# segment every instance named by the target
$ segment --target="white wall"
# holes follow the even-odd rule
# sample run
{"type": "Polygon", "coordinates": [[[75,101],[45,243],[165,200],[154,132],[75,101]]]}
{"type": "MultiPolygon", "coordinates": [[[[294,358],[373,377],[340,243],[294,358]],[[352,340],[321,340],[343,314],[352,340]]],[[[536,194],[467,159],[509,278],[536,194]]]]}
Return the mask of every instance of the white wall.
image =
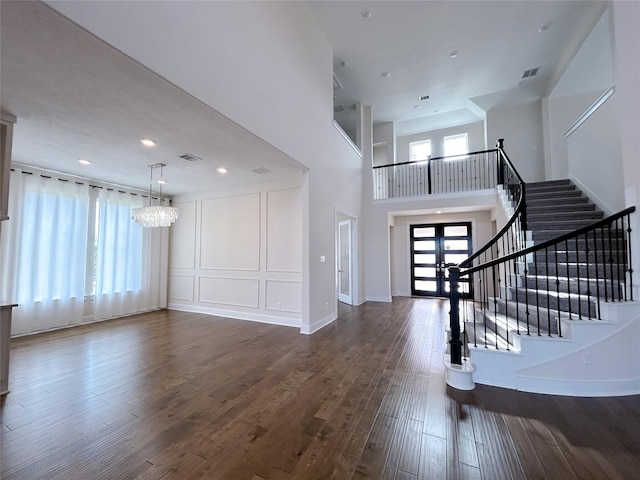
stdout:
{"type": "Polygon", "coordinates": [[[396,163],[396,141],[395,126],[393,122],[386,122],[378,124],[373,127],[373,142],[375,146],[385,146],[386,159],[380,163],[376,163],[374,159],[374,165],[382,165],[396,163]]]}
{"type": "Polygon", "coordinates": [[[616,113],[616,98],[615,93],[574,132],[567,139],[568,176],[607,216],[624,209],[625,203],[624,195],[622,155],[618,132],[618,121],[616,113]]]}
{"type": "MultiPolygon", "coordinates": [[[[638,39],[638,30],[640,23],[640,2],[613,1],[612,7],[614,70],[616,89],[616,104],[621,146],[623,179],[624,185],[625,205],[640,207],[640,136],[637,129],[640,124],[640,62],[629,60],[640,58],[640,43],[638,39]]],[[[632,218],[632,226],[635,232],[632,236],[634,271],[640,271],[640,234],[640,217],[636,211],[632,218]]],[[[637,287],[635,298],[639,298],[637,287]]]]}
{"type": "Polygon", "coordinates": [[[312,170],[303,180],[303,295],[302,318],[303,329],[310,330],[336,316],[335,285],[335,208],[348,212],[360,212],[362,182],[358,173],[362,167],[362,159],[333,128],[332,51],[314,22],[304,2],[133,2],[47,2],[62,13],[128,55],[312,170]],[[323,263],[318,260],[322,255],[328,260],[323,263]]]}
{"type": "Polygon", "coordinates": [[[532,182],[544,180],[544,157],[542,127],[542,111],[540,102],[536,101],[528,104],[496,110],[487,112],[486,125],[487,142],[495,141],[499,138],[504,138],[504,150],[525,182],[532,182]]]}
{"type": "Polygon", "coordinates": [[[301,182],[301,178],[248,188],[239,188],[174,197],[174,205],[180,209],[179,218],[170,229],[171,241],[169,261],[169,308],[300,327],[302,310],[302,225],[303,209],[301,182]]]}
{"type": "MultiPolygon", "coordinates": [[[[441,223],[441,218],[475,218],[478,214],[473,211],[492,211],[498,204],[498,197],[495,189],[452,194],[433,195],[423,198],[383,200],[369,205],[364,209],[365,226],[364,234],[366,238],[365,253],[366,283],[366,300],[373,301],[390,302],[392,295],[392,275],[391,264],[402,260],[396,259],[392,261],[392,253],[391,244],[396,249],[403,249],[402,240],[397,237],[397,226],[392,228],[393,233],[390,233],[390,226],[406,215],[432,216],[439,219],[435,223],[441,223]],[[449,212],[441,215],[435,214],[439,210],[449,212]],[[460,217],[454,216],[460,213],[460,217]]],[[[490,231],[490,219],[488,225],[478,226],[478,230],[484,237],[484,232],[490,231]]],[[[474,248],[479,248],[482,244],[474,243],[474,248]]],[[[478,218],[485,218],[481,214],[478,218]]],[[[490,239],[490,235],[485,238],[490,239]]]]}
{"type": "MultiPolygon", "coordinates": [[[[484,134],[484,127],[483,122],[476,122],[474,123],[438,130],[400,137],[396,138],[396,162],[399,163],[409,161],[409,143],[426,140],[431,140],[432,156],[444,156],[444,137],[464,133],[468,133],[468,139],[469,151],[479,151],[485,149],[484,134]]],[[[495,143],[496,138],[490,148],[494,148],[495,143]]]]}
{"type": "MultiPolygon", "coordinates": [[[[564,134],[583,113],[609,88],[614,85],[612,58],[610,19],[609,12],[605,11],[554,86],[549,95],[542,100],[546,112],[543,121],[545,149],[545,179],[557,179],[570,177],[567,141],[564,134]]],[[[614,136],[609,137],[609,141],[616,141],[614,136]]]]}

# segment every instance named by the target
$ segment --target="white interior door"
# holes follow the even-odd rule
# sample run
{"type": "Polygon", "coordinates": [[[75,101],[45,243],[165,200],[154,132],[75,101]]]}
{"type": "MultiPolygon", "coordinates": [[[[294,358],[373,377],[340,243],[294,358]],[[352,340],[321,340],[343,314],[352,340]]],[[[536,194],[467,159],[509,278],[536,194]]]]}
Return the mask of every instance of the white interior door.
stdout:
{"type": "Polygon", "coordinates": [[[351,221],[348,220],[339,222],[338,227],[338,301],[352,305],[352,273],[351,250],[351,221]]]}

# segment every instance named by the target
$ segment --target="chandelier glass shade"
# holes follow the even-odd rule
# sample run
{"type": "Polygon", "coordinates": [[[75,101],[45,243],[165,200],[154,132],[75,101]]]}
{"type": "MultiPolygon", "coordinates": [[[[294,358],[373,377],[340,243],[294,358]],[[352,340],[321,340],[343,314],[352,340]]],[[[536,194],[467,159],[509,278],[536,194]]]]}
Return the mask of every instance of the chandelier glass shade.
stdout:
{"type": "MultiPolygon", "coordinates": [[[[160,168],[161,172],[159,196],[162,194],[162,186],[165,182],[162,176],[162,171],[164,164],[159,163],[149,166],[151,171],[149,197],[149,205],[142,207],[132,209],[132,219],[141,226],[146,228],[167,227],[177,220],[178,216],[178,208],[159,205],[152,205],[153,168],[160,168]]],[[[159,197],[159,202],[162,200],[159,197]]]]}
{"type": "Polygon", "coordinates": [[[166,227],[171,225],[178,217],[178,209],[174,207],[169,207],[157,205],[157,206],[150,205],[148,206],[136,208],[132,210],[132,217],[135,222],[146,228],[155,227],[166,227]]]}

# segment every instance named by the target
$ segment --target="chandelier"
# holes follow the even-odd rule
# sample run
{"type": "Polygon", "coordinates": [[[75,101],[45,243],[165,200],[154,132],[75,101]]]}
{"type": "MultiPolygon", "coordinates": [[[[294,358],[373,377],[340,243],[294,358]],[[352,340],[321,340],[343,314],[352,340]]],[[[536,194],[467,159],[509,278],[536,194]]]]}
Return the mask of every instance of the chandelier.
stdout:
{"type": "Polygon", "coordinates": [[[161,201],[162,189],[162,185],[167,182],[163,178],[162,171],[165,164],[157,163],[158,164],[149,165],[150,171],[149,204],[148,206],[136,208],[132,210],[132,219],[141,226],[146,228],[153,227],[169,227],[178,217],[178,208],[159,205],[152,205],[153,170],[160,167],[160,178],[157,182],[160,184],[159,191],[159,202],[161,201]]]}

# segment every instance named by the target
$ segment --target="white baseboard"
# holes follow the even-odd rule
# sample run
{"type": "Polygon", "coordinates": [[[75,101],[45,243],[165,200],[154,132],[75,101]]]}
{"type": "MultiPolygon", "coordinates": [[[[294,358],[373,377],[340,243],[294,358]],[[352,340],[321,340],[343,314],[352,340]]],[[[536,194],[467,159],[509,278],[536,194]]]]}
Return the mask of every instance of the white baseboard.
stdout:
{"type": "Polygon", "coordinates": [[[381,297],[375,296],[367,296],[365,301],[389,303],[392,302],[392,297],[387,297],[379,296],[381,297]]]}
{"type": "Polygon", "coordinates": [[[577,187],[579,189],[603,211],[605,217],[612,215],[618,211],[612,207],[582,182],[573,175],[569,175],[569,178],[577,187]]]}
{"type": "Polygon", "coordinates": [[[324,327],[328,325],[337,319],[337,313],[332,313],[308,326],[304,325],[300,326],[300,333],[310,335],[316,332],[324,327]]]}
{"type": "Polygon", "coordinates": [[[191,305],[185,305],[170,303],[167,308],[170,310],[198,313],[240,320],[250,321],[297,328],[301,328],[301,321],[297,319],[267,315],[241,312],[191,305]]]}
{"type": "Polygon", "coordinates": [[[640,378],[617,379],[611,380],[578,380],[556,379],[540,378],[516,375],[516,389],[522,391],[538,393],[543,392],[547,394],[586,397],[601,397],[635,395],[640,394],[640,378]]]}

